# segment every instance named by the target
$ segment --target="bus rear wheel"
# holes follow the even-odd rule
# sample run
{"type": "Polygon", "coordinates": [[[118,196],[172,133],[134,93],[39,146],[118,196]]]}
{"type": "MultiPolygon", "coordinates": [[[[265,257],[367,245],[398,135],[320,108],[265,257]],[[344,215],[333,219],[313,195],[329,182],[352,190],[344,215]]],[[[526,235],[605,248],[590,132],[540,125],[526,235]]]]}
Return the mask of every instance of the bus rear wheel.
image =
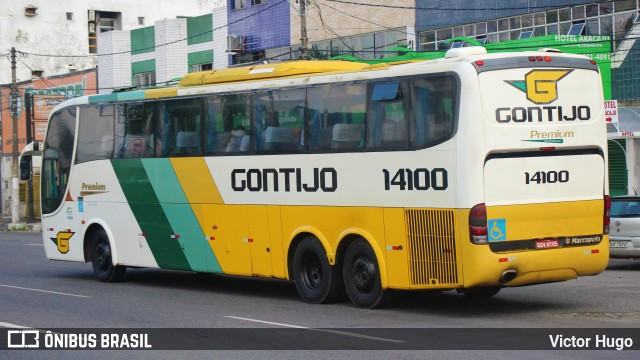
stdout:
{"type": "Polygon", "coordinates": [[[295,250],[293,261],[293,272],[295,284],[299,294],[305,302],[314,303],[329,303],[337,300],[343,295],[344,291],[341,273],[332,268],[329,262],[325,249],[315,237],[306,237],[295,250]]]}
{"type": "Polygon", "coordinates": [[[375,253],[366,240],[362,239],[358,239],[348,246],[343,263],[343,275],[346,291],[353,304],[359,307],[366,308],[378,308],[384,306],[387,302],[389,294],[382,289],[379,266],[375,253]]]}
{"type": "Polygon", "coordinates": [[[93,233],[90,244],[91,259],[94,272],[96,276],[100,281],[109,282],[117,282],[123,280],[126,271],[126,267],[118,265],[113,265],[111,248],[110,246],[108,237],[105,231],[101,228],[93,233]]]}

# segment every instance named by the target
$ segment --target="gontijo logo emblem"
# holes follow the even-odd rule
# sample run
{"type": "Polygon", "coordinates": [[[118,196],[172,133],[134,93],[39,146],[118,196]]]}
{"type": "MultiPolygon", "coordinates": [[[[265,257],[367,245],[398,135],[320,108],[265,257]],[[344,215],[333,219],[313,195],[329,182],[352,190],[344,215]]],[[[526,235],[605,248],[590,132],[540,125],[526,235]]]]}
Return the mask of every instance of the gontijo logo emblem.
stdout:
{"type": "Polygon", "coordinates": [[[58,251],[63,254],[65,254],[69,252],[69,241],[70,239],[75,233],[70,230],[66,230],[68,231],[62,231],[58,232],[55,238],[50,238],[57,246],[58,251]]]}
{"type": "Polygon", "coordinates": [[[525,75],[525,80],[504,80],[509,84],[522,91],[525,92],[528,100],[536,104],[549,104],[558,99],[557,82],[574,70],[533,70],[525,75]]]}

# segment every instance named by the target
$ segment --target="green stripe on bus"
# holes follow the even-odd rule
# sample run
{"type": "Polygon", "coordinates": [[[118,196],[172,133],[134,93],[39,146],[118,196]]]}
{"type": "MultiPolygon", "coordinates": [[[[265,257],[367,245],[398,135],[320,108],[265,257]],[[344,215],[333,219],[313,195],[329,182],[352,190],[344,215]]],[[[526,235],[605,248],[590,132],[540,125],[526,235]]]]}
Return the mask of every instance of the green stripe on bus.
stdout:
{"type": "Polygon", "coordinates": [[[191,270],[180,243],[171,235],[175,235],[164,211],[158,199],[140,159],[116,159],[111,162],[123,192],[142,231],[146,234],[146,240],[154,257],[160,268],[186,270],[191,270]]]}
{"type": "Polygon", "coordinates": [[[222,273],[222,270],[210,247],[201,227],[189,203],[173,168],[170,159],[143,159],[142,163],[158,199],[173,229],[175,235],[179,235],[179,241],[191,267],[195,271],[212,271],[222,273]]]}

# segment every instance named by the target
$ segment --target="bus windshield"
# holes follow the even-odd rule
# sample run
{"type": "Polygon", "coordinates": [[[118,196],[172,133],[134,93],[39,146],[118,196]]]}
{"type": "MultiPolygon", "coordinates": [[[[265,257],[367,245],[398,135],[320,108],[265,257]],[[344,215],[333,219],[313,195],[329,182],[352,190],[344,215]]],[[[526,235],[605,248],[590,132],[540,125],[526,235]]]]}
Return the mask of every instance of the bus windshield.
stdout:
{"type": "Polygon", "coordinates": [[[54,212],[61,205],[68,180],[71,167],[75,134],[76,112],[76,108],[68,108],[53,115],[50,122],[45,143],[45,150],[43,158],[42,180],[41,184],[42,210],[43,214],[49,214],[54,212]]]}

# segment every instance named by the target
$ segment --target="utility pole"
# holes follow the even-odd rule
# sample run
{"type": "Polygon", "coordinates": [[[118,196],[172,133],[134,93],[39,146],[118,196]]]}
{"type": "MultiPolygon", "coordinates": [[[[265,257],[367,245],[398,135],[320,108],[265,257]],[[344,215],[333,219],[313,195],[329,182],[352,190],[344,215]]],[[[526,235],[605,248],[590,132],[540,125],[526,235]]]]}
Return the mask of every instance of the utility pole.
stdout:
{"type": "Polygon", "coordinates": [[[19,108],[18,110],[19,93],[17,88],[16,75],[16,52],[15,47],[11,47],[11,63],[12,79],[10,97],[10,111],[12,119],[12,183],[11,200],[12,224],[18,224],[20,219],[19,212],[19,190],[18,167],[18,124],[19,108]]]}
{"type": "Polygon", "coordinates": [[[307,0],[300,0],[300,6],[301,28],[301,59],[305,60],[308,59],[308,41],[306,25],[306,4],[307,0]]]}

